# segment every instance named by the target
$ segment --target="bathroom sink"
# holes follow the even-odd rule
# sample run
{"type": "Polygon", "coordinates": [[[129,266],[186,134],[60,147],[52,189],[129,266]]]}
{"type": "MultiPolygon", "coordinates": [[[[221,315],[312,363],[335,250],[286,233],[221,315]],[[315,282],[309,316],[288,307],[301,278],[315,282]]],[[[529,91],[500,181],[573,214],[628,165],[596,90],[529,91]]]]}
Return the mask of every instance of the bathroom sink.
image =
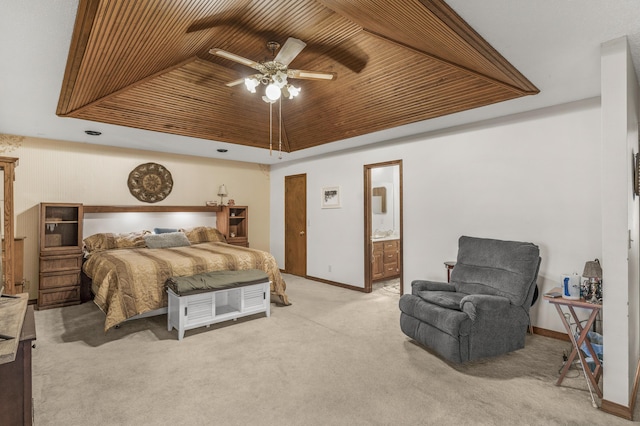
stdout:
{"type": "Polygon", "coordinates": [[[375,230],[371,237],[373,240],[390,238],[394,237],[394,233],[393,230],[383,231],[377,230],[375,230]]]}

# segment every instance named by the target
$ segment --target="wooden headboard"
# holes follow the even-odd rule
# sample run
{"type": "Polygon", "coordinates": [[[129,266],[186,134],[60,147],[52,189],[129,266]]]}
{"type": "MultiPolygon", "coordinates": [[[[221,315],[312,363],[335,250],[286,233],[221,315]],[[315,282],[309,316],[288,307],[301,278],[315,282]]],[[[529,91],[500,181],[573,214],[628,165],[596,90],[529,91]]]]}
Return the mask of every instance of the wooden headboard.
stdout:
{"type": "Polygon", "coordinates": [[[216,226],[216,213],[222,210],[220,206],[157,206],[149,205],[127,206],[110,206],[84,205],[83,238],[101,232],[107,232],[118,233],[145,230],[151,231],[155,228],[184,228],[196,226],[216,226]]]}

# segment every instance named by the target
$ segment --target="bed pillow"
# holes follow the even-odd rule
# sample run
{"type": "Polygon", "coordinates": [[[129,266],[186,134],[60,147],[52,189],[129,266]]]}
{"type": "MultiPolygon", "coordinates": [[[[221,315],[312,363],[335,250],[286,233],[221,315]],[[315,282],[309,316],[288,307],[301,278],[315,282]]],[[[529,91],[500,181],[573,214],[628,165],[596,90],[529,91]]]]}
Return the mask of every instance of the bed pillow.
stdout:
{"type": "Polygon", "coordinates": [[[174,233],[180,231],[176,228],[154,228],[153,233],[156,234],[170,233],[174,233]]]}
{"type": "Polygon", "coordinates": [[[227,242],[224,236],[218,229],[211,227],[202,226],[198,227],[190,228],[180,230],[184,232],[191,244],[196,244],[208,242],[227,242]]]}
{"type": "Polygon", "coordinates": [[[143,237],[151,232],[144,230],[127,233],[99,233],[91,235],[83,240],[85,249],[88,253],[105,250],[127,248],[143,248],[147,246],[143,237]]]}
{"type": "Polygon", "coordinates": [[[170,233],[151,234],[145,235],[144,238],[147,247],[152,249],[163,248],[177,247],[190,246],[190,242],[187,237],[183,232],[168,232],[170,233]]]}

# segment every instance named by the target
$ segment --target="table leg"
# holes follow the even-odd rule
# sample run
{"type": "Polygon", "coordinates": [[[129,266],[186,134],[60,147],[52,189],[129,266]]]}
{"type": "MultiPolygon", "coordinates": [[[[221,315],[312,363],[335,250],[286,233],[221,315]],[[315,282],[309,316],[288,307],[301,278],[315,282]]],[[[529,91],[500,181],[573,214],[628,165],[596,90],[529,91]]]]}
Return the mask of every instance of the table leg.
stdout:
{"type": "Polygon", "coordinates": [[[567,306],[576,323],[576,327],[579,332],[579,337],[577,341],[572,331],[569,324],[559,304],[555,304],[556,308],[566,329],[573,346],[572,350],[562,370],[556,385],[560,385],[567,373],[577,354],[584,368],[585,374],[596,391],[597,395],[602,399],[602,392],[598,384],[598,380],[602,372],[602,366],[590,342],[587,338],[588,332],[597,317],[599,309],[593,309],[584,328],[581,324],[572,306],[567,306]],[[580,348],[584,341],[596,365],[593,373],[591,371],[580,348]]]}
{"type": "MultiPolygon", "coordinates": [[[[587,336],[590,329],[596,318],[598,313],[598,309],[593,309],[584,327],[579,326],[580,334],[578,340],[575,341],[575,336],[572,336],[575,342],[575,347],[579,356],[588,378],[596,391],[599,397],[602,398],[602,392],[598,384],[598,380],[601,373],[601,364],[587,336]],[[584,342],[596,366],[592,372],[586,361],[586,358],[582,350],[579,349],[584,342]]],[[[576,319],[577,317],[571,305],[569,308],[576,319]]]]}
{"type": "MultiPolygon", "coordinates": [[[[559,377],[556,383],[557,387],[561,384],[568,371],[575,356],[575,346],[570,356],[566,362],[562,369],[559,377]]],[[[555,304],[556,309],[566,330],[568,335],[571,336],[572,334],[570,326],[559,304],[555,304]]]]}

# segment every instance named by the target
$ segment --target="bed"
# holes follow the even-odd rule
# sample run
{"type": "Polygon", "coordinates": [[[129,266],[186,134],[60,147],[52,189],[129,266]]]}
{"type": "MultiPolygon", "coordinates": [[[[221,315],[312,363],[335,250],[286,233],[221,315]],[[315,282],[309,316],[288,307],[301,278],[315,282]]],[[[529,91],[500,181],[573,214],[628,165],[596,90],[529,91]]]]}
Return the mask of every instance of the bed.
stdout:
{"type": "Polygon", "coordinates": [[[165,235],[178,240],[169,243],[156,243],[161,237],[146,230],[127,233],[97,233],[84,239],[86,258],[82,270],[91,281],[91,290],[94,296],[94,302],[106,315],[104,327],[106,331],[129,319],[166,312],[167,298],[165,283],[168,278],[175,276],[187,276],[205,272],[228,270],[260,269],[268,275],[271,282],[271,302],[281,305],[290,305],[286,292],[286,286],[274,257],[269,252],[227,244],[221,234],[213,227],[195,227],[175,232],[169,232],[165,235]]]}

